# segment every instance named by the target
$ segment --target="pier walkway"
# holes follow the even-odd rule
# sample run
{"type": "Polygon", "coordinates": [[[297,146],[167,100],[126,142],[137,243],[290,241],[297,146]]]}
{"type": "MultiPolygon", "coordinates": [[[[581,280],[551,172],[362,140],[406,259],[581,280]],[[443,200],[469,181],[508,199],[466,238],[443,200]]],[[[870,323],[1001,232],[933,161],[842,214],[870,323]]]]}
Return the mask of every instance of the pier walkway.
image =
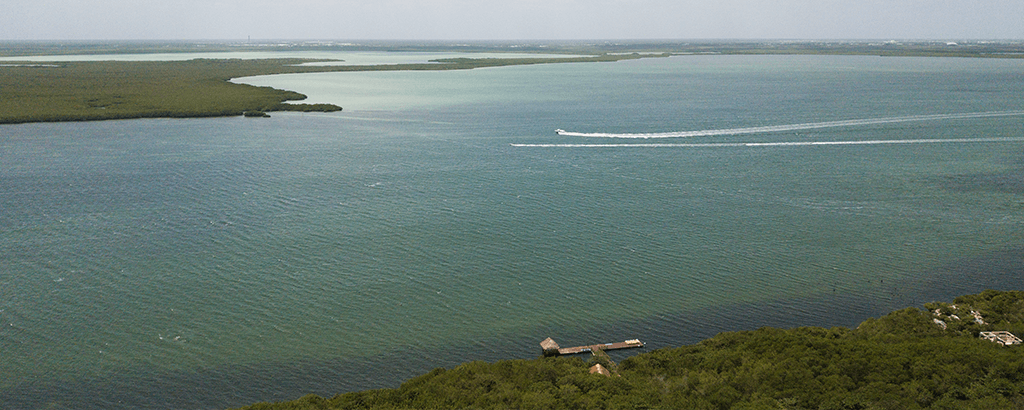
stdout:
{"type": "Polygon", "coordinates": [[[598,350],[612,350],[632,348],[641,348],[645,345],[637,339],[627,340],[623,342],[590,345],[562,348],[550,337],[540,343],[543,350],[546,355],[566,355],[583,353],[598,350]]]}

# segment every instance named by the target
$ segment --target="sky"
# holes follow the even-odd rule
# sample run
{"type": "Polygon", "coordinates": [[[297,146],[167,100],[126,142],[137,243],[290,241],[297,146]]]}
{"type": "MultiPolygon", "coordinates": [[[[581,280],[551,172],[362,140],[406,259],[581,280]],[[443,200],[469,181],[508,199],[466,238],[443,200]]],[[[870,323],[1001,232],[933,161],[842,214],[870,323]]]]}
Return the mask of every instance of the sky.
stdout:
{"type": "Polygon", "coordinates": [[[411,40],[566,40],[599,39],[958,39],[1024,39],[1024,0],[515,0],[497,1],[475,0],[0,0],[0,40],[230,40],[234,39],[411,40]]]}

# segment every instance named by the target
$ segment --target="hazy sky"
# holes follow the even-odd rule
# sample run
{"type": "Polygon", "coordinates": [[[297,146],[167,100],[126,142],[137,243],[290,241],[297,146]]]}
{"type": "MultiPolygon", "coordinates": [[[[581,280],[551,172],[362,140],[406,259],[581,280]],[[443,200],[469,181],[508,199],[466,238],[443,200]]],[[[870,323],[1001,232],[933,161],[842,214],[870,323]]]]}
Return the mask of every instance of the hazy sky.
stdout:
{"type": "Polygon", "coordinates": [[[579,0],[273,0],[0,0],[0,40],[50,39],[236,39],[401,39],[478,40],[553,39],[721,39],[725,38],[820,39],[1024,39],[1024,0],[579,0]]]}

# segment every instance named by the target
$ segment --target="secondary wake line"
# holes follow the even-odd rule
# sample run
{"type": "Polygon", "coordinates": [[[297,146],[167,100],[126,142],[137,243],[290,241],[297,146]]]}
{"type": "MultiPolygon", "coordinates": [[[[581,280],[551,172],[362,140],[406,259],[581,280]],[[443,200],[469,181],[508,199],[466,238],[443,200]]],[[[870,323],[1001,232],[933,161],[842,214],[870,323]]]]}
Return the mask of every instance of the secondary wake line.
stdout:
{"type": "Polygon", "coordinates": [[[625,144],[509,144],[514,147],[566,148],[605,148],[628,147],[644,148],[673,147],[763,147],[786,146],[821,146],[844,145],[867,145],[900,144],[954,143],[993,142],[1024,142],[1024,137],[1005,137],[1003,138],[971,138],[949,139],[921,139],[887,140],[841,141],[815,141],[793,142],[756,142],[734,143],[669,143],[625,144]]]}
{"type": "Polygon", "coordinates": [[[898,117],[889,117],[809,123],[737,128],[689,131],[658,133],[586,133],[565,131],[560,129],[555,131],[558,135],[597,138],[625,138],[636,139],[677,138],[707,136],[731,135],[780,132],[837,127],[870,125],[905,122],[977,118],[1024,115],[1024,111],[993,111],[986,112],[922,115],[898,117]]]}

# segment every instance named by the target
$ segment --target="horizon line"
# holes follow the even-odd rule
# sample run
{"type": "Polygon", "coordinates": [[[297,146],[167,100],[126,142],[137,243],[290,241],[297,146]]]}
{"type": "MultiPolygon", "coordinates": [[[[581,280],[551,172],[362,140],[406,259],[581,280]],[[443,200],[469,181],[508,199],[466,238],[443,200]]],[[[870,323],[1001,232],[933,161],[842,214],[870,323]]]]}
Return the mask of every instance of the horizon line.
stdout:
{"type": "Polygon", "coordinates": [[[890,42],[937,42],[954,41],[977,42],[1024,42],[1024,38],[952,37],[920,37],[916,38],[904,37],[844,38],[789,38],[785,37],[687,38],[597,38],[503,39],[433,38],[416,39],[354,38],[317,38],[313,37],[277,38],[272,37],[262,38],[241,37],[237,38],[133,38],[113,39],[91,38],[64,38],[0,39],[0,42],[193,42],[221,42],[282,41],[307,42],[319,41],[340,42],[459,42],[504,43],[535,42],[545,43],[560,42],[628,42],[632,43],[653,42],[764,42],[875,42],[879,41],[890,42]]]}

